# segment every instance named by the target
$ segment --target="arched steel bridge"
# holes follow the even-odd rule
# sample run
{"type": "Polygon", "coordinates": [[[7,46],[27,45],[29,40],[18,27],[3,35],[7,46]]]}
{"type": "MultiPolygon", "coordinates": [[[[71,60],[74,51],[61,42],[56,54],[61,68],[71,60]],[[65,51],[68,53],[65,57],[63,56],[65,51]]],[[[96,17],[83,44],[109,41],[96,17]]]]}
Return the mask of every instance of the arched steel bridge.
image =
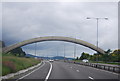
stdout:
{"type": "Polygon", "coordinates": [[[37,42],[50,41],[63,41],[75,43],[81,45],[82,45],[96,51],[102,54],[106,53],[105,52],[104,50],[98,47],[98,48],[94,45],[85,41],[82,40],[69,37],[55,36],[48,36],[46,37],[42,37],[34,38],[20,42],[9,46],[3,48],[2,51],[4,53],[6,53],[16,48],[24,46],[28,44],[34,43],[37,42]]]}

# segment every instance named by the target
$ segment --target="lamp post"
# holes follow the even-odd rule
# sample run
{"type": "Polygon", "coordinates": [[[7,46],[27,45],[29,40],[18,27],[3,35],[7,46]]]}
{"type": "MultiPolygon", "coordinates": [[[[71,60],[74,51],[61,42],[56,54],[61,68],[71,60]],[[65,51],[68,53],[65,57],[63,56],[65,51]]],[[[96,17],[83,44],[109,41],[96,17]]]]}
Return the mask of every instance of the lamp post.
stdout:
{"type": "Polygon", "coordinates": [[[57,49],[57,55],[55,56],[58,56],[58,46],[57,49]]]}
{"type": "MultiPolygon", "coordinates": [[[[74,61],[76,58],[76,44],[74,44],[74,61]]],[[[76,41],[76,38],[75,39],[76,41]]]]}
{"type": "Polygon", "coordinates": [[[104,20],[108,20],[108,18],[104,18],[96,17],[88,17],[85,19],[95,19],[97,24],[97,41],[96,42],[97,46],[96,44],[98,50],[98,31],[99,33],[98,28],[99,20],[104,19],[104,20]]]}
{"type": "Polygon", "coordinates": [[[65,61],[65,42],[64,44],[64,63],[65,61]]]}
{"type": "MultiPolygon", "coordinates": [[[[36,56],[37,56],[36,51],[37,43],[35,43],[35,56],[36,56]]],[[[38,57],[35,57],[35,60],[36,58],[38,57]]]]}

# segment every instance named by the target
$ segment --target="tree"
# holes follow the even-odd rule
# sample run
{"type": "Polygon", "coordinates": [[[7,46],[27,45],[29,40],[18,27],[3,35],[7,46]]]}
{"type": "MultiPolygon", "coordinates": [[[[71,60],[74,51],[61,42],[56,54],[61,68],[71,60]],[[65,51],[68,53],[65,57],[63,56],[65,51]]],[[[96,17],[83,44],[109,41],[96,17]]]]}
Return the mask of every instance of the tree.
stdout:
{"type": "Polygon", "coordinates": [[[85,53],[83,52],[80,58],[80,60],[87,59],[89,58],[89,54],[87,53],[85,53]]]}
{"type": "Polygon", "coordinates": [[[10,52],[16,56],[23,57],[27,54],[21,49],[23,48],[18,47],[20,48],[17,48],[11,51],[10,52]]]}
{"type": "Polygon", "coordinates": [[[102,58],[103,58],[104,63],[105,62],[109,62],[110,60],[110,55],[112,51],[111,49],[107,49],[109,50],[105,51],[105,53],[102,58]]]}
{"type": "Polygon", "coordinates": [[[5,45],[4,41],[1,41],[0,39],[0,47],[5,47],[5,45]]]}
{"type": "Polygon", "coordinates": [[[79,60],[78,56],[75,60],[79,60]]]}
{"type": "Polygon", "coordinates": [[[107,49],[109,50],[105,51],[106,54],[109,54],[113,51],[111,49],[107,49]]]}
{"type": "Polygon", "coordinates": [[[111,61],[116,62],[120,62],[119,58],[120,60],[120,49],[116,50],[115,50],[111,53],[110,58],[111,56],[111,61]]]}
{"type": "Polygon", "coordinates": [[[120,60],[120,49],[114,50],[112,53],[111,49],[107,49],[109,50],[105,51],[105,54],[101,54],[95,53],[94,55],[90,55],[89,57],[91,61],[97,61],[97,58],[99,61],[108,62],[120,62],[119,58],[120,60]]]}

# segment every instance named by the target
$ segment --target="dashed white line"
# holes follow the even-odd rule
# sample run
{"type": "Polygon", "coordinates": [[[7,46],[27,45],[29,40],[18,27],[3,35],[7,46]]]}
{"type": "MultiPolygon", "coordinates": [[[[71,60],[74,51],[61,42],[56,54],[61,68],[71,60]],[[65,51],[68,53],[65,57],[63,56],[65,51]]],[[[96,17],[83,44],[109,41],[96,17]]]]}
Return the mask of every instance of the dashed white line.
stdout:
{"type": "Polygon", "coordinates": [[[89,76],[88,78],[92,80],[95,80],[93,78],[89,76]]]}
{"type": "Polygon", "coordinates": [[[51,66],[50,67],[49,71],[45,79],[45,81],[47,81],[51,73],[52,69],[52,64],[49,62],[51,66]]]}
{"type": "MultiPolygon", "coordinates": [[[[120,75],[117,73],[116,73],[105,70],[92,67],[87,67],[90,68],[100,71],[106,72],[111,74],[111,73],[116,75],[120,75]]],[[[83,66],[81,67],[85,67],[87,66],[83,66]]],[[[79,64],[78,66],[80,66],[79,64]]]]}
{"type": "Polygon", "coordinates": [[[70,68],[72,68],[71,66],[70,68]]]}
{"type": "Polygon", "coordinates": [[[44,65],[42,65],[38,68],[27,74],[22,77],[20,77],[20,78],[15,81],[17,81],[26,77],[39,69],[45,65],[44,61],[43,64],[44,65]]]}
{"type": "Polygon", "coordinates": [[[79,72],[79,70],[75,70],[78,72],[79,72]]]}

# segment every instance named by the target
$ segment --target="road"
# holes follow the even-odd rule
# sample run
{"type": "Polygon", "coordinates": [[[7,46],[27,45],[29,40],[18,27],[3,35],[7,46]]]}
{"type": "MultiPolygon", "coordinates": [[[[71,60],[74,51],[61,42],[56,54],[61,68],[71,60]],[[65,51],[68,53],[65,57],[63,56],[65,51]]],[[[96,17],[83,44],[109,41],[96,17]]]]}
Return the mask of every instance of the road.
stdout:
{"type": "Polygon", "coordinates": [[[107,81],[107,79],[115,81],[115,79],[118,79],[118,74],[116,73],[111,72],[99,69],[98,69],[91,67],[80,65],[76,64],[68,63],[57,61],[51,62],[51,63],[47,61],[43,61],[43,62],[39,68],[37,68],[34,70],[26,74],[24,74],[20,76],[15,77],[13,78],[17,80],[14,81],[24,81],[21,79],[25,79],[25,81],[28,79],[41,79],[47,81],[51,81],[48,79],[53,79],[51,80],[56,79],[54,80],[59,79],[60,81],[60,79],[64,81],[68,79],[70,80],[68,81],[70,81],[71,78],[72,80],[72,81],[76,80],[75,79],[79,81],[82,80],[80,81],[87,80],[94,81],[94,80],[96,81],[97,79],[103,81],[103,78],[106,81],[107,81]]]}

